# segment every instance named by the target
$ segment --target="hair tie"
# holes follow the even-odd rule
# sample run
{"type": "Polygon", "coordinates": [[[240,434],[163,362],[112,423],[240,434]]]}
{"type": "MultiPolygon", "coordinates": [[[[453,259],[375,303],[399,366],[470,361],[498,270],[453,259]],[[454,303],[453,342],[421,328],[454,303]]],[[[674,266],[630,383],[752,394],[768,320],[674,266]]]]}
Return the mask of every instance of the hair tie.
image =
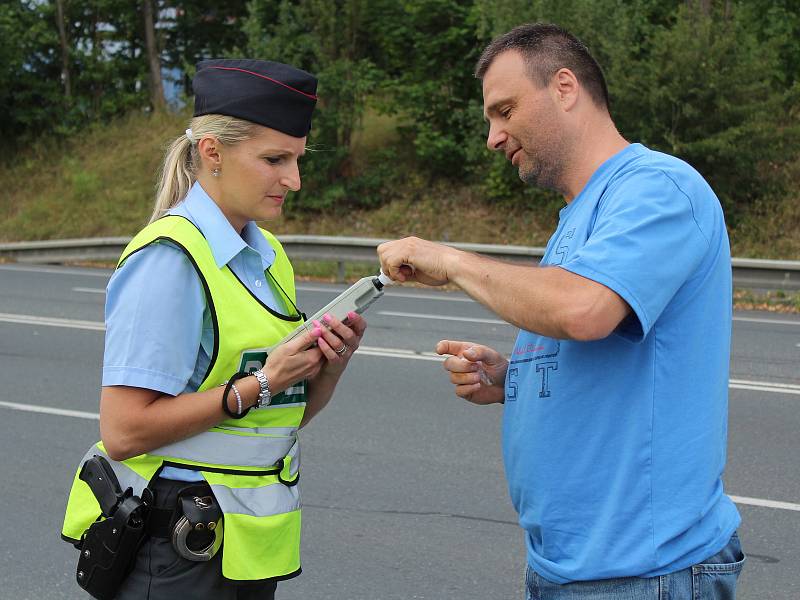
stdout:
{"type": "Polygon", "coordinates": [[[187,138],[190,142],[194,143],[193,132],[191,128],[189,128],[185,130],[185,134],[187,138]]]}
{"type": "MultiPolygon", "coordinates": [[[[227,400],[229,392],[234,389],[234,383],[242,378],[250,376],[252,374],[245,372],[238,372],[231,377],[226,384],[222,396],[222,409],[231,419],[240,419],[247,415],[252,406],[242,411],[235,413],[229,408],[227,400]]],[[[236,389],[235,393],[237,397],[237,410],[240,410],[240,395],[236,389]]]]}

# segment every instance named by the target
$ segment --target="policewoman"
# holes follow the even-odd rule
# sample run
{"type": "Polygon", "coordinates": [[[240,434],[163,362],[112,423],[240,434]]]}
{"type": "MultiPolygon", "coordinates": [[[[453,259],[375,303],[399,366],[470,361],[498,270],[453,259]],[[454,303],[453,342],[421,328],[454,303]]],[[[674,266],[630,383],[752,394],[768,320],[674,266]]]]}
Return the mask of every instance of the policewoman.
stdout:
{"type": "MultiPolygon", "coordinates": [[[[113,597],[124,599],[273,599],[277,582],[300,574],[299,430],[327,404],[367,325],[353,312],[346,325],[329,316],[307,325],[304,334],[267,352],[305,319],[296,306],[292,266],[275,237],[254,223],[279,218],[287,193],[301,189],[298,160],[303,155],[316,99],[316,78],[305,72],[281,63],[245,59],[202,61],[194,77],[195,109],[189,128],[167,149],[152,220],[126,247],[107,288],[105,347],[100,408],[101,442],[90,448],[82,462],[98,455],[108,461],[123,490],[129,488],[148,503],[144,537],[130,572],[113,597]],[[192,514],[221,514],[215,522],[205,522],[192,514]]],[[[90,487],[75,474],[61,537],[77,543],[100,514],[100,505],[90,487]]]]}

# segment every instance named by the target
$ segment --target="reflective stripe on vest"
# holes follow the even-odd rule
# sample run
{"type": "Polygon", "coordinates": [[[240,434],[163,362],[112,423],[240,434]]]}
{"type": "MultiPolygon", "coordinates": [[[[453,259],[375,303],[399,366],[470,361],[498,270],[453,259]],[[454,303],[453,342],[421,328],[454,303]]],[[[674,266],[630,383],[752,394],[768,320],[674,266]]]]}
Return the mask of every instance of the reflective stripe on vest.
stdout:
{"type": "MultiPolygon", "coordinates": [[[[284,513],[296,510],[300,507],[300,498],[296,486],[290,486],[282,485],[277,482],[255,488],[247,487],[238,488],[209,482],[224,514],[235,513],[256,516],[284,513]]],[[[113,461],[105,451],[101,444],[97,444],[88,450],[80,464],[96,455],[102,456],[108,460],[118,480],[123,491],[130,487],[134,494],[141,497],[143,491],[149,482],[149,478],[140,474],[124,462],[113,461]]],[[[295,444],[291,452],[295,453],[299,447],[295,444]]]]}
{"type": "Polygon", "coordinates": [[[287,455],[297,439],[293,428],[258,428],[261,433],[256,433],[254,429],[238,429],[235,434],[232,430],[224,431],[213,429],[196,435],[181,441],[167,445],[149,452],[153,455],[178,458],[189,462],[221,465],[261,467],[276,465],[287,455]],[[291,431],[289,436],[281,433],[291,431]]]}
{"type": "Polygon", "coordinates": [[[225,514],[240,514],[258,517],[262,515],[288,513],[300,508],[300,498],[296,487],[290,487],[280,484],[273,484],[264,490],[260,488],[253,489],[243,488],[232,489],[221,485],[211,485],[214,495],[225,514]]]}

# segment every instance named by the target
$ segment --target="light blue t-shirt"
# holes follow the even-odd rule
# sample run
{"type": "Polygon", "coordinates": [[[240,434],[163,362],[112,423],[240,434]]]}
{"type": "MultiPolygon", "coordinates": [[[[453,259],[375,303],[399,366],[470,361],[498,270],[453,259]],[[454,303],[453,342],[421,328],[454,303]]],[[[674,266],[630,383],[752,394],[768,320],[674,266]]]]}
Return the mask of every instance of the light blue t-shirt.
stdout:
{"type": "Polygon", "coordinates": [[[606,339],[588,342],[552,339],[527,331],[520,331],[508,367],[503,426],[503,451],[511,498],[526,534],[529,565],[542,576],[556,583],[627,576],[656,576],[685,568],[713,555],[725,545],[741,520],[733,502],[723,494],[721,478],[726,458],[728,373],[732,314],[730,249],[720,201],[700,175],[681,160],[633,143],[603,163],[578,196],[561,211],[558,228],[549,241],[542,265],[554,265],[612,288],[634,312],[606,339]]]}
{"type": "MultiPolygon", "coordinates": [[[[205,376],[214,345],[214,331],[202,284],[192,264],[182,250],[170,243],[154,243],[133,254],[112,276],[107,287],[105,320],[106,328],[102,386],[122,385],[156,390],[171,395],[197,391],[205,376]]],[[[195,183],[183,201],[168,213],[186,218],[196,225],[208,242],[218,267],[228,266],[257,298],[272,309],[286,314],[287,309],[265,272],[275,260],[275,253],[254,222],[248,222],[240,236],[199,183],[195,183]]],[[[190,481],[203,479],[191,471],[167,467],[162,473],[162,477],[190,481]]]]}

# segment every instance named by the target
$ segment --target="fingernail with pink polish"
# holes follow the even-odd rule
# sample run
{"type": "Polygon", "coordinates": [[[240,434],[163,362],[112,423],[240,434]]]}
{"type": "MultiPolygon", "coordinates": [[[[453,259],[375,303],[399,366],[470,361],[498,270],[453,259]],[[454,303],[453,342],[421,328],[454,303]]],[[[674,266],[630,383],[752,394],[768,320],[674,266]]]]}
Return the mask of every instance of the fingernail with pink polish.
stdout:
{"type": "Polygon", "coordinates": [[[330,322],[332,319],[331,315],[327,313],[325,315],[324,313],[323,320],[326,322],[330,322]]]}
{"type": "Polygon", "coordinates": [[[317,320],[316,319],[312,321],[315,327],[317,328],[321,328],[321,323],[317,320]]]}

